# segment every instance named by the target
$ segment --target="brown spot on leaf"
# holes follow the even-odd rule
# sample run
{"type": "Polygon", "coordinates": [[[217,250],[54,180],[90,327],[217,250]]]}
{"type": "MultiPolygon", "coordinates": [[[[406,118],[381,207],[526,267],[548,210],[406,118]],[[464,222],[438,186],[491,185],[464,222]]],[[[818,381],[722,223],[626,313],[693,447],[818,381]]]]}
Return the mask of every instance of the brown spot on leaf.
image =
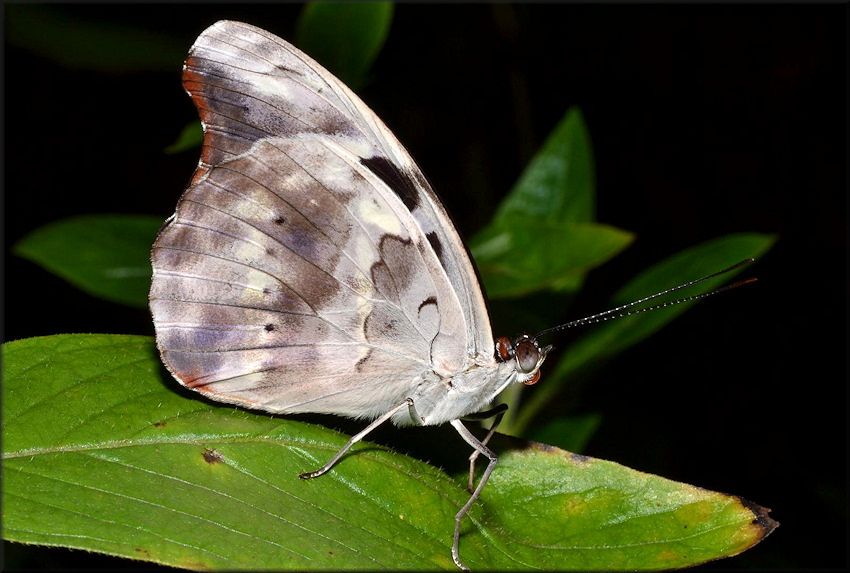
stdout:
{"type": "Polygon", "coordinates": [[[211,465],[217,463],[223,462],[223,456],[215,450],[209,448],[205,448],[202,454],[204,461],[211,465]]]}
{"type": "Polygon", "coordinates": [[[740,502],[742,506],[749,510],[754,515],[751,524],[759,528],[761,532],[759,540],[763,539],[775,530],[780,524],[768,516],[771,510],[767,508],[758,505],[750,501],[739,496],[731,496],[740,502]]]}

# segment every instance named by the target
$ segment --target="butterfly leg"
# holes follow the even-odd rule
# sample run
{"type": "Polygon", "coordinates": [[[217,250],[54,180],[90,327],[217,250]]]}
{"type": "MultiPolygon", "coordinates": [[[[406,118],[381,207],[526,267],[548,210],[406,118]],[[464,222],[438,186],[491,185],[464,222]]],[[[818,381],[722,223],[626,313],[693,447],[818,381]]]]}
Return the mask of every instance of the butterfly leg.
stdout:
{"type": "MultiPolygon", "coordinates": [[[[474,419],[484,419],[496,416],[495,419],[488,433],[481,442],[482,445],[486,445],[494,434],[502,419],[505,412],[508,408],[508,404],[500,404],[494,408],[468,417],[474,419]]],[[[476,448],[469,458],[470,463],[468,491],[473,492],[474,484],[474,472],[475,464],[480,452],[476,448]]]]}
{"type": "Polygon", "coordinates": [[[327,463],[317,470],[299,474],[300,479],[311,479],[322,475],[328,471],[353,445],[360,441],[368,434],[380,425],[388,420],[397,412],[403,408],[413,408],[413,400],[409,398],[403,402],[390,410],[375,420],[359,433],[351,437],[347,444],[334,455],[327,463]]]}
{"type": "Polygon", "coordinates": [[[416,423],[416,425],[420,426],[424,425],[424,418],[419,415],[415,407],[415,404],[412,398],[408,398],[407,401],[409,412],[410,417],[412,421],[416,423]]]}
{"type": "MultiPolygon", "coordinates": [[[[456,565],[460,568],[467,571],[470,570],[460,561],[459,554],[459,536],[461,519],[465,516],[472,505],[478,498],[490,476],[498,461],[498,457],[480,441],[464,426],[460,420],[454,420],[450,422],[455,428],[464,440],[478,452],[483,454],[489,458],[489,463],[477,486],[467,502],[455,516],[456,521],[453,541],[452,552],[453,559],[456,565]]],[[[504,411],[499,414],[499,420],[504,411]]]]}

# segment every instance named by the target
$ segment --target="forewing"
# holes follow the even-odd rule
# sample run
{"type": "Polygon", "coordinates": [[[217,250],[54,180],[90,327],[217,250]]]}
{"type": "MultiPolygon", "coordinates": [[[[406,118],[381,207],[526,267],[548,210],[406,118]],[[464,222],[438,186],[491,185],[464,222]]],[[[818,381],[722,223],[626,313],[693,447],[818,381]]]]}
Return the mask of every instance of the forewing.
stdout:
{"type": "Polygon", "coordinates": [[[492,357],[493,341],[485,303],[470,257],[449,218],[427,181],[404,148],[376,115],[351,91],[311,58],[283,40],[261,29],[240,22],[220,21],[203,32],[190,51],[184,70],[184,85],[199,109],[205,130],[205,139],[201,162],[192,181],[198,181],[212,166],[244,153],[264,137],[287,137],[314,134],[330,137],[387,184],[386,188],[410,213],[419,230],[415,235],[424,237],[436,255],[458,301],[465,324],[465,353],[478,357],[492,357]]]}

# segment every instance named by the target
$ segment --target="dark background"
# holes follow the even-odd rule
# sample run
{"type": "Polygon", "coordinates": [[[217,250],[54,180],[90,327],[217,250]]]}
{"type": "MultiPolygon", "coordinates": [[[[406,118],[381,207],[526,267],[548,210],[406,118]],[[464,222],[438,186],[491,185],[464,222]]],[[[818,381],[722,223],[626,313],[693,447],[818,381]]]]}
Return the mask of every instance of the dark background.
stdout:
{"type": "MultiPolygon", "coordinates": [[[[485,224],[538,145],[571,105],[582,107],[593,141],[597,168],[598,220],[637,233],[637,240],[626,252],[591,274],[569,317],[576,318],[604,309],[609,296],[638,271],[677,251],[728,232],[753,231],[780,234],[775,248],[747,271],[760,282],[698,306],[655,336],[613,360],[580,396],[578,412],[600,412],[604,422],[584,453],[706,488],[738,494],[768,508],[782,525],[764,542],[738,557],[709,564],[705,568],[843,568],[847,566],[847,36],[847,5],[714,6],[528,5],[476,5],[397,5],[390,36],[360,95],[407,146],[446,203],[462,234],[470,235],[485,224]]],[[[90,23],[117,24],[164,36],[179,48],[172,66],[160,70],[94,71],[66,67],[5,42],[5,340],[67,332],[153,333],[148,313],[95,300],[30,263],[9,255],[9,247],[26,233],[46,223],[75,214],[120,212],[170,215],[196,164],[198,150],[170,156],[161,152],[197,114],[180,86],[181,60],[199,32],[220,18],[245,20],[291,40],[299,6],[59,6],[55,10],[90,23]]],[[[6,545],[9,567],[124,567],[132,563],[85,553],[6,545]]],[[[23,7],[4,6],[6,31],[23,7]]]]}

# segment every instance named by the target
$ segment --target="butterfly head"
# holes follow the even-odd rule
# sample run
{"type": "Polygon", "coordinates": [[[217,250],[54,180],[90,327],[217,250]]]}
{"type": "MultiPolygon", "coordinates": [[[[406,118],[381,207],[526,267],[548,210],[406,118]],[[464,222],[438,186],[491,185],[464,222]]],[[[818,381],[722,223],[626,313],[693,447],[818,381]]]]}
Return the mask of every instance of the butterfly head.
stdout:
{"type": "Polygon", "coordinates": [[[541,349],[536,339],[525,333],[513,340],[506,337],[497,338],[495,345],[495,356],[497,361],[504,362],[514,361],[518,380],[527,385],[535,384],[540,378],[540,368],[548,353],[553,347],[549,345],[541,349]]]}

